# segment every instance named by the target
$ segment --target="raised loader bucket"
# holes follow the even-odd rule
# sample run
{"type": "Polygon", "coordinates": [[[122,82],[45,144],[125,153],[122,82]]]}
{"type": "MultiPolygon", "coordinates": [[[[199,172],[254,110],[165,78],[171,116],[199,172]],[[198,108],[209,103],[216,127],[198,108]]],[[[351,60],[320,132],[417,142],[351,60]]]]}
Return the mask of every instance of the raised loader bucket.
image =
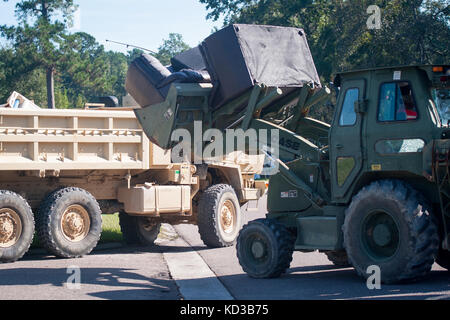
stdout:
{"type": "MultiPolygon", "coordinates": [[[[185,59],[189,61],[196,61],[195,65],[203,67],[199,54],[201,53],[203,61],[210,79],[203,77],[171,81],[168,86],[166,81],[147,81],[144,87],[140,81],[134,82],[128,79],[134,75],[132,70],[127,77],[127,90],[143,108],[134,111],[149,139],[161,147],[166,149],[172,147],[171,135],[173,131],[179,128],[187,129],[193,138],[194,134],[194,121],[202,121],[203,130],[213,128],[224,130],[248,125],[249,121],[243,119],[258,111],[260,115],[263,108],[275,109],[294,104],[299,100],[302,88],[307,87],[311,93],[322,87],[303,30],[297,28],[235,24],[227,27],[211,35],[203,41],[199,47],[178,59],[173,59],[172,63],[185,59]],[[149,105],[146,101],[152,101],[154,92],[157,102],[149,105]],[[148,95],[148,99],[138,99],[148,95]],[[164,90],[168,90],[167,93],[160,94],[164,90]],[[144,89],[149,85],[152,89],[144,89]]],[[[140,74],[146,70],[141,67],[138,78],[142,79],[154,77],[140,74]]],[[[172,76],[166,75],[165,68],[163,78],[169,78],[172,76]]]]}

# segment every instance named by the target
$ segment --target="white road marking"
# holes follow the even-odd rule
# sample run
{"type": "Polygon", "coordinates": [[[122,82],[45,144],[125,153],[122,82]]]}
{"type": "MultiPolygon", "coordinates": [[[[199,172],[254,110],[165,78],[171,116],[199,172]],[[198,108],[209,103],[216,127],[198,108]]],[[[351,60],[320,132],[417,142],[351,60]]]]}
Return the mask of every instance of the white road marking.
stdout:
{"type": "MultiPolygon", "coordinates": [[[[235,300],[201,257],[196,251],[189,251],[187,252],[174,252],[162,253],[165,259],[172,277],[178,286],[181,294],[185,300],[235,300]]],[[[176,239],[171,241],[170,245],[182,247],[191,247],[180,236],[176,239]]]]}

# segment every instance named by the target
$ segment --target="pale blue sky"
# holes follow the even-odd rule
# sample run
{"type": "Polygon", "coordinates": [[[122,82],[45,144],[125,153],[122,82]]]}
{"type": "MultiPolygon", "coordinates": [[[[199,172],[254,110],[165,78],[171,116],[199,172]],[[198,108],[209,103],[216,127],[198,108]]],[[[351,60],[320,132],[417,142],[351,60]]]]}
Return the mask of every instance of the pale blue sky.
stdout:
{"type": "MultiPolygon", "coordinates": [[[[213,22],[206,19],[207,12],[205,6],[196,0],[74,0],[79,6],[79,12],[76,14],[74,24],[76,28],[72,30],[86,32],[94,36],[98,42],[104,45],[106,50],[126,52],[128,49],[124,46],[106,42],[105,39],[128,43],[156,51],[163,41],[168,38],[169,33],[180,33],[183,37],[184,41],[191,46],[195,46],[211,33],[212,29],[216,26],[220,28],[223,21],[213,22]]],[[[0,25],[6,24],[10,25],[16,23],[14,12],[15,5],[18,1],[11,0],[7,2],[0,1],[0,25]]]]}

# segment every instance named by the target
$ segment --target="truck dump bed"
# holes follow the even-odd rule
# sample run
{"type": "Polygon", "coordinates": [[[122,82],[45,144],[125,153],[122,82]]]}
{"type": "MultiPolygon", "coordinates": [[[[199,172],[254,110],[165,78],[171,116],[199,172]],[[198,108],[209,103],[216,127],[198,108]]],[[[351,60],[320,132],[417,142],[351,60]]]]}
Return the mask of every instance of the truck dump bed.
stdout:
{"type": "MultiPolygon", "coordinates": [[[[133,111],[91,110],[52,110],[42,109],[36,110],[28,109],[0,108],[0,170],[43,170],[128,169],[147,170],[150,166],[150,144],[134,115],[133,111]]],[[[152,145],[152,150],[154,150],[156,146],[152,145]]]]}

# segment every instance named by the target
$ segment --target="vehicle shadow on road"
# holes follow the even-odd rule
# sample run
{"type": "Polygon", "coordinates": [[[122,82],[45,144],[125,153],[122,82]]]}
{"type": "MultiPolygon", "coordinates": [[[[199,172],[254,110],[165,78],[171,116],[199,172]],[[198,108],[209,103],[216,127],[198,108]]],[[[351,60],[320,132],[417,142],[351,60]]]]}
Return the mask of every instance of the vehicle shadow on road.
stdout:
{"type": "MultiPolygon", "coordinates": [[[[290,267],[281,277],[273,279],[253,279],[243,272],[223,276],[219,275],[219,279],[237,300],[291,300],[368,299],[374,300],[383,299],[397,300],[402,299],[450,299],[450,272],[442,270],[434,270],[426,277],[417,282],[398,284],[381,284],[381,289],[369,289],[365,280],[358,276],[352,267],[337,267],[332,264],[320,264],[308,266],[290,267]]],[[[83,273],[89,276],[83,279],[83,283],[113,287],[120,287],[124,289],[89,293],[92,296],[105,299],[177,299],[172,295],[165,296],[164,292],[170,285],[174,286],[173,281],[145,277],[128,268],[83,268],[83,273]]],[[[56,286],[64,286],[68,276],[65,268],[53,269],[26,268],[24,269],[0,270],[0,286],[17,285],[50,284],[56,286]],[[33,278],[28,274],[34,274],[39,276],[33,278]]],[[[230,251],[230,248],[212,249],[205,246],[178,246],[173,243],[165,242],[152,246],[124,246],[112,249],[94,251],[90,255],[105,256],[120,254],[131,255],[151,253],[184,252],[214,250],[230,251]]],[[[27,260],[64,260],[52,256],[38,255],[30,255],[23,258],[27,260]]],[[[72,259],[74,265],[77,259],[72,259]]]]}
{"type": "MultiPolygon", "coordinates": [[[[180,246],[168,245],[168,241],[150,246],[140,245],[129,245],[121,243],[116,243],[111,246],[102,247],[100,246],[94,249],[89,255],[103,255],[126,254],[162,253],[174,250],[181,252],[198,251],[209,250],[213,249],[205,246],[200,246],[188,247],[180,246]]],[[[56,257],[48,253],[43,249],[37,249],[29,250],[21,260],[41,260],[62,259],[66,259],[56,257]]]]}
{"type": "Polygon", "coordinates": [[[269,279],[254,279],[245,274],[239,274],[221,277],[221,281],[229,287],[238,299],[265,299],[288,300],[324,300],[335,299],[356,300],[360,299],[385,300],[415,299],[419,300],[430,299],[450,299],[450,272],[438,270],[432,272],[426,277],[416,282],[397,284],[381,284],[381,289],[369,289],[365,280],[358,276],[352,267],[341,268],[331,265],[316,265],[291,268],[279,278],[269,279]],[[246,287],[245,291],[239,290],[238,286],[246,287]],[[274,292],[281,293],[274,298],[274,292]]]}
{"type": "MultiPolygon", "coordinates": [[[[219,278],[226,286],[231,283],[238,289],[231,292],[253,293],[249,295],[237,296],[238,299],[297,299],[302,296],[306,299],[397,299],[438,299],[442,298],[449,299],[450,283],[450,272],[443,270],[432,270],[429,275],[417,281],[398,284],[381,284],[381,289],[369,289],[365,280],[360,277],[352,267],[338,267],[330,263],[289,268],[286,273],[279,278],[271,279],[253,279],[244,273],[235,275],[219,276],[219,278]],[[274,298],[274,292],[284,292],[281,296],[274,298]]],[[[192,247],[176,246],[171,243],[162,243],[156,246],[139,249],[144,252],[148,250],[155,252],[178,252],[220,250],[225,254],[229,254],[230,248],[211,249],[205,246],[196,246],[192,247]]]]}
{"type": "Polygon", "coordinates": [[[138,273],[136,269],[128,268],[106,268],[84,267],[80,268],[80,285],[78,289],[75,282],[69,277],[73,274],[68,269],[64,268],[17,268],[0,270],[0,287],[15,286],[26,286],[49,285],[56,287],[66,288],[68,291],[58,291],[62,294],[54,299],[62,299],[74,297],[68,293],[71,291],[80,299],[78,292],[102,299],[130,299],[134,300],[139,299],[158,299],[169,300],[178,299],[179,295],[175,285],[167,273],[161,274],[155,274],[155,277],[148,277],[138,273]],[[127,288],[122,290],[97,291],[102,287],[116,287],[127,288]]]}

